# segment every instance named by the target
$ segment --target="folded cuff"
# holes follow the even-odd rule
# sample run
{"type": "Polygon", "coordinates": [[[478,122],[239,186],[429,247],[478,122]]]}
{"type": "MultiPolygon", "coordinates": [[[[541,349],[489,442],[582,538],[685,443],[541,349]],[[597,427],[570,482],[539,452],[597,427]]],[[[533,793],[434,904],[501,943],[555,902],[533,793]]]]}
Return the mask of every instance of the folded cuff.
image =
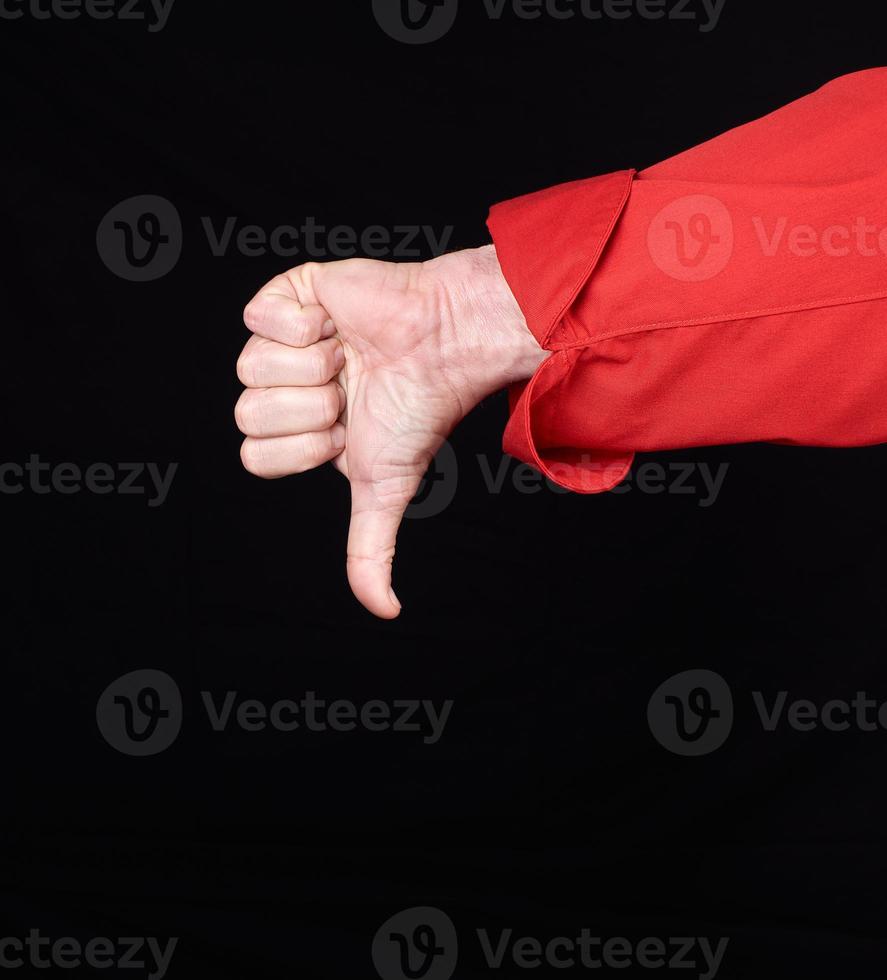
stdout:
{"type": "Polygon", "coordinates": [[[511,417],[504,435],[504,451],[538,468],[543,474],[561,486],[580,493],[599,493],[613,488],[625,478],[632,464],[633,454],[597,450],[592,447],[558,444],[558,401],[568,383],[576,352],[564,348],[577,346],[577,336],[563,329],[564,317],[591,276],[629,198],[635,171],[629,170],[565,184],[496,205],[491,210],[488,222],[502,270],[534,336],[543,348],[553,352],[530,381],[510,389],[511,417]]]}

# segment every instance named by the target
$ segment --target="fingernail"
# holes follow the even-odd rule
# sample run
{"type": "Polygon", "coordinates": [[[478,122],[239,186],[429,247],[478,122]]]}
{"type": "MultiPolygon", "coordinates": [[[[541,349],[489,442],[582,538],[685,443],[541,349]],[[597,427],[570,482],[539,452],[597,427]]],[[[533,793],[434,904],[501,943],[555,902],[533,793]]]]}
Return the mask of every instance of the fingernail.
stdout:
{"type": "Polygon", "coordinates": [[[347,405],[347,398],[345,390],[342,386],[337,384],[338,393],[339,397],[339,414],[341,414],[345,409],[347,405]]]}
{"type": "Polygon", "coordinates": [[[336,332],[336,328],[332,320],[328,319],[324,324],[322,328],[321,338],[326,339],[334,336],[336,332]]]}
{"type": "Polygon", "coordinates": [[[392,588],[389,588],[389,597],[393,605],[400,609],[402,608],[401,604],[392,588]]]}
{"type": "Polygon", "coordinates": [[[333,448],[339,450],[344,449],[345,445],[345,427],[338,424],[333,429],[331,435],[333,448]]]}
{"type": "Polygon", "coordinates": [[[345,355],[344,348],[338,343],[334,357],[334,364],[337,371],[343,369],[345,362],[345,355]]]}

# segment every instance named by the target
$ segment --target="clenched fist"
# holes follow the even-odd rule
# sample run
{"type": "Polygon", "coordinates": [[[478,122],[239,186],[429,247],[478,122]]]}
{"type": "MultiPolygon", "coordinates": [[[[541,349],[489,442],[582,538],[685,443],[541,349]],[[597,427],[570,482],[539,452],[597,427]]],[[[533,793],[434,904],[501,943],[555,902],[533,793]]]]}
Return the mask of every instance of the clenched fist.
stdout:
{"type": "Polygon", "coordinates": [[[246,388],[235,409],[237,424],[246,437],[242,449],[243,466],[259,477],[276,478],[305,471],[331,461],[351,483],[352,507],[347,559],[348,578],[355,596],[374,614],[387,620],[398,616],[401,606],[390,584],[397,532],[404,513],[435,453],[458,422],[482,399],[512,382],[531,377],[546,355],[535,340],[501,272],[493,246],[444,256],[428,263],[392,264],[361,259],[301,266],[270,281],[245,308],[244,320],[253,334],[239,358],[238,376],[246,388]]]}

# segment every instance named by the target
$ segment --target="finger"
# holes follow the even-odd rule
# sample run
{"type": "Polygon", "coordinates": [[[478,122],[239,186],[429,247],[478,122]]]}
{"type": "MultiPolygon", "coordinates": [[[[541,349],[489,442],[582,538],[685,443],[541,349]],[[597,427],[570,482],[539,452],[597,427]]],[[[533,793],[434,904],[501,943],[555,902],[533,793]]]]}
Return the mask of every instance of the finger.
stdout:
{"type": "Polygon", "coordinates": [[[297,349],[253,335],[246,344],[237,363],[237,372],[240,380],[247,388],[293,387],[317,387],[325,385],[340,372],[345,362],[344,348],[337,339],[323,340],[307,348],[297,349]]]}
{"type": "Polygon", "coordinates": [[[256,295],[251,302],[261,299],[269,295],[279,295],[286,299],[294,300],[304,307],[321,305],[317,295],[316,284],[323,274],[325,267],[322,263],[310,262],[291,269],[269,281],[256,295]]]}
{"type": "Polygon", "coordinates": [[[332,337],[335,332],[335,328],[326,310],[317,304],[301,304],[290,280],[284,276],[279,276],[260,291],[244,309],[244,323],[255,335],[293,347],[302,348],[307,347],[322,339],[332,337]]]}
{"type": "Polygon", "coordinates": [[[252,474],[265,479],[276,479],[313,469],[333,459],[341,453],[345,444],[345,427],[337,424],[331,428],[324,431],[263,439],[247,438],[241,447],[241,457],[244,467],[252,474]]]}
{"type": "Polygon", "coordinates": [[[327,429],[335,424],[344,409],[346,398],[344,390],[337,384],[333,383],[322,387],[247,389],[243,392],[235,408],[235,418],[239,429],[245,435],[258,438],[278,437],[327,429]]]}
{"type": "Polygon", "coordinates": [[[407,505],[415,491],[395,494],[396,504],[385,505],[375,484],[352,483],[352,511],[347,553],[347,572],[350,585],[357,599],[373,614],[384,619],[394,619],[400,614],[401,605],[391,586],[392,569],[397,533],[407,505]]]}

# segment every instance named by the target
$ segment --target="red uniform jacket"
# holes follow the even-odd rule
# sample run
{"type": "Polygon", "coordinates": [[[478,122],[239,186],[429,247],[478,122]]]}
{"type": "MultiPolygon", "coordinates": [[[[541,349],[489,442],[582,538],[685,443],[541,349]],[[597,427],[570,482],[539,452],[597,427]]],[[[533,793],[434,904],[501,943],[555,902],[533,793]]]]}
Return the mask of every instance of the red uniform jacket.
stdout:
{"type": "Polygon", "coordinates": [[[887,443],[887,68],[851,74],[786,107],[641,172],[624,171],[559,186],[493,207],[489,222],[503,271],[539,344],[553,352],[531,381],[511,391],[512,414],[504,438],[504,450],[534,465],[559,484],[587,494],[611,489],[625,477],[635,452],[756,441],[838,447],[887,443]]]}

